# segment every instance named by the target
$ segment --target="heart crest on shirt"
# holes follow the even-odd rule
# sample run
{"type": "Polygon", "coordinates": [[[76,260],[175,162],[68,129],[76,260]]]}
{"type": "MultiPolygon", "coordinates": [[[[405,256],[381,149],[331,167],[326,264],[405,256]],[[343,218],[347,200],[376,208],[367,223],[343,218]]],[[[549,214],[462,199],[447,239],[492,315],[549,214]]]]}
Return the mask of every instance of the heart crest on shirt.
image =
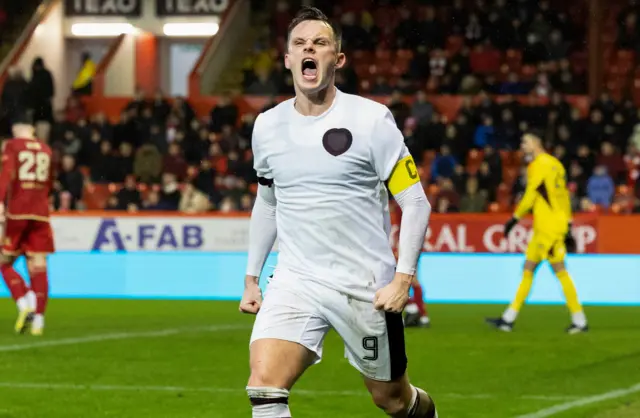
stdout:
{"type": "Polygon", "coordinates": [[[338,156],[346,152],[351,146],[353,141],[353,137],[350,131],[344,128],[331,128],[324,134],[322,142],[324,147],[327,152],[334,156],[338,156]]]}

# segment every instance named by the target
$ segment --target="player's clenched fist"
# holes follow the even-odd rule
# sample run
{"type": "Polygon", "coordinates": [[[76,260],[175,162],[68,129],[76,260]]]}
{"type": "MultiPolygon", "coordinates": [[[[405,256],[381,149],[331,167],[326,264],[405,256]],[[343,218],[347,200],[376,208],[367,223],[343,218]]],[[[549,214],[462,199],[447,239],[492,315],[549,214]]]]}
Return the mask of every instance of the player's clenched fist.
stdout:
{"type": "Polygon", "coordinates": [[[239,310],[244,313],[257,314],[260,308],[262,301],[262,294],[258,284],[258,278],[253,276],[246,276],[245,281],[245,287],[244,291],[243,296],[240,303],[239,310]]]}
{"type": "Polygon", "coordinates": [[[377,291],[374,298],[374,307],[379,310],[398,313],[403,310],[409,299],[409,290],[413,279],[412,275],[401,273],[396,273],[392,282],[377,291]]]}

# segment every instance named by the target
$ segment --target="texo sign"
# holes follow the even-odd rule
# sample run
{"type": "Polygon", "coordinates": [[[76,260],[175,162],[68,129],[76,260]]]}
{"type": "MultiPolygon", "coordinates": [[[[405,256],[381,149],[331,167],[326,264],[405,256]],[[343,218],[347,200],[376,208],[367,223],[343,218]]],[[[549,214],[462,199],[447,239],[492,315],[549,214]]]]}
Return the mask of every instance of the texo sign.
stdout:
{"type": "Polygon", "coordinates": [[[215,15],[223,13],[229,7],[229,0],[156,0],[156,8],[158,16],[192,16],[215,15]]]}
{"type": "Polygon", "coordinates": [[[141,5],[142,0],[65,0],[65,15],[70,16],[116,16],[139,17],[141,13],[142,6],[141,5]]]}

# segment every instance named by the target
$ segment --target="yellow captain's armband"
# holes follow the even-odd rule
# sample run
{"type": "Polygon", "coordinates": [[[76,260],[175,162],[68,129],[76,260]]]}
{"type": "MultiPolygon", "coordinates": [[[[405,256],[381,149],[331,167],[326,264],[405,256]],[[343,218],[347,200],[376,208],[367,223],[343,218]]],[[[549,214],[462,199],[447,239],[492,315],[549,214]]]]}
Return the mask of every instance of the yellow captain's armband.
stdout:
{"type": "Polygon", "coordinates": [[[413,159],[410,155],[401,159],[395,166],[388,180],[388,188],[392,195],[396,195],[411,186],[419,182],[420,180],[417,168],[413,159]]]}

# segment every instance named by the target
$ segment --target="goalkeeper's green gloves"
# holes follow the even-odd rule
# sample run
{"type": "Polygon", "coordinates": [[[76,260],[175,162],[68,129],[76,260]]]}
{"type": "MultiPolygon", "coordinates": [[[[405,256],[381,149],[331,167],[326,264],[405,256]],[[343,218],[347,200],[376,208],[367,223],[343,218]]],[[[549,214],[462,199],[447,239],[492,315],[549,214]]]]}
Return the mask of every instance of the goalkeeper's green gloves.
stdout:
{"type": "Polygon", "coordinates": [[[568,228],[568,230],[564,241],[566,249],[568,253],[575,253],[577,250],[577,245],[574,237],[572,233],[572,223],[569,223],[568,228]]]}

